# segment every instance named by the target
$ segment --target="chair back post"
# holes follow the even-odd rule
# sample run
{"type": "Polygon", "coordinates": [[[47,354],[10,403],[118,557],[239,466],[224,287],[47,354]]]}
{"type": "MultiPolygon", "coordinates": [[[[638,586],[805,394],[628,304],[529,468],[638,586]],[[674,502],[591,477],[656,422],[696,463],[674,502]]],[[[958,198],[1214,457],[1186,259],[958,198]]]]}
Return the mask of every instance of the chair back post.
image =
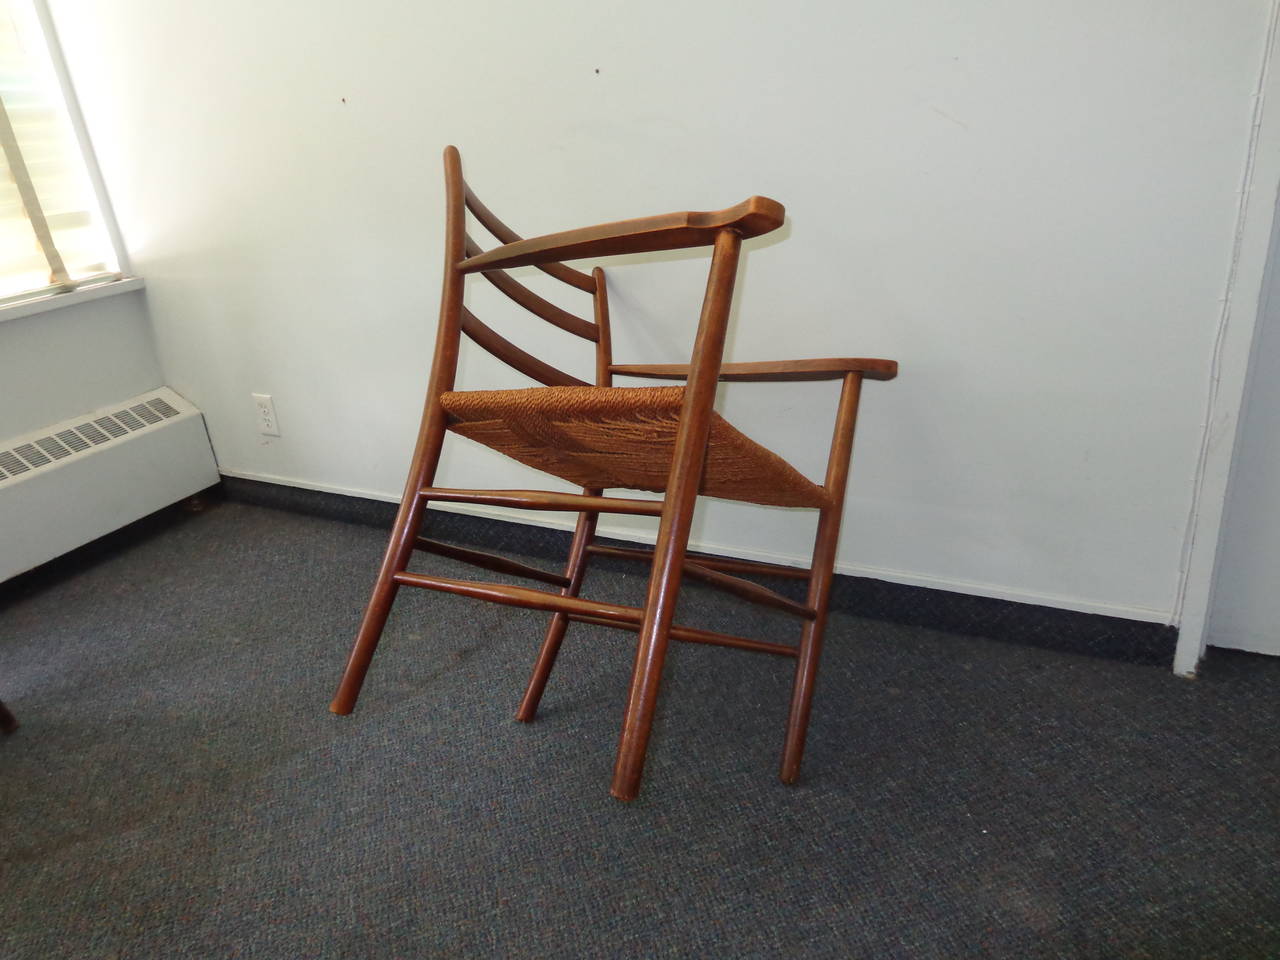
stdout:
{"type": "Polygon", "coordinates": [[[429,398],[452,389],[455,381],[459,352],[465,276],[458,270],[458,264],[466,257],[465,188],[459,153],[455,147],[449,145],[444,154],[446,193],[446,219],[443,278],[440,313],[435,354],[430,377],[429,398]]]}
{"type": "MultiPolygon", "coordinates": [[[[439,323],[421,426],[402,502],[417,500],[418,492],[428,484],[438,462],[444,439],[447,417],[440,403],[440,395],[454,387],[459,356],[465,276],[456,267],[465,256],[465,189],[459,152],[450,145],[444,152],[446,195],[446,220],[443,279],[439,323]]],[[[411,549],[407,542],[401,548],[406,559],[411,549]]]]}
{"type": "Polygon", "coordinates": [[[591,274],[596,286],[593,298],[594,315],[598,336],[596,344],[596,385],[602,387],[612,386],[612,353],[607,284],[604,270],[598,266],[593,269],[591,274]]]}
{"type": "MultiPolygon", "coordinates": [[[[419,490],[428,485],[439,459],[444,439],[447,417],[439,401],[440,395],[454,386],[459,355],[464,277],[456,266],[464,258],[465,234],[464,184],[459,153],[455,147],[449,145],[444,152],[446,195],[446,220],[443,280],[440,315],[423,416],[401,503],[417,503],[419,490]]],[[[406,561],[412,548],[408,538],[416,530],[404,532],[403,542],[399,546],[399,556],[406,561]]]]}
{"type": "Polygon", "coordinates": [[[406,569],[415,547],[427,502],[421,492],[432,484],[441,454],[448,421],[440,396],[454,385],[460,344],[463,280],[458,264],[465,254],[465,200],[460,158],[455,146],[448,146],[444,152],[446,191],[446,221],[443,288],[439,324],[423,415],[402,498],[373,591],[341,681],[330,708],[335,714],[348,715],[354,707],[398,590],[398,578],[406,569]]]}

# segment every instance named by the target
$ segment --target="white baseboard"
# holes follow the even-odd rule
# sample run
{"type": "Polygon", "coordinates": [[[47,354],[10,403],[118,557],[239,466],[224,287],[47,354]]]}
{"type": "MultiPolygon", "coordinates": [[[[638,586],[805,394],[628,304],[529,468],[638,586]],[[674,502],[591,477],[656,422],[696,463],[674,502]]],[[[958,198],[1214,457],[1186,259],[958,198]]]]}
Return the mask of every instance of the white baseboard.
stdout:
{"type": "MultiPolygon", "coordinates": [[[[1140,607],[1005,587],[1000,585],[949,578],[860,564],[836,562],[837,573],[939,590],[1153,623],[1171,623],[1171,611],[1140,607]]],[[[546,514],[485,505],[433,503],[429,508],[561,530],[571,531],[576,523],[572,515],[546,514]]],[[[259,473],[221,469],[225,476],[399,504],[399,495],[259,473]]],[[[798,567],[808,566],[810,558],[701,541],[690,541],[691,549],[707,553],[798,567]]],[[[610,538],[652,544],[654,536],[628,528],[615,528],[603,523],[597,528],[600,534],[610,538]]]]}

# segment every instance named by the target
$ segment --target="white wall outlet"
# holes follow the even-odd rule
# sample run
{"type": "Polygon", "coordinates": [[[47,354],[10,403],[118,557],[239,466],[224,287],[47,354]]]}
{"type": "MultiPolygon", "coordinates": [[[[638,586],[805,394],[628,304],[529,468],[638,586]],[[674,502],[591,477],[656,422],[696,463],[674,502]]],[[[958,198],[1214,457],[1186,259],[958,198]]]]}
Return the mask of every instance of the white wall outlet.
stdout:
{"type": "Polygon", "coordinates": [[[267,394],[254,393],[252,396],[256,409],[258,429],[261,435],[279,437],[280,433],[272,396],[267,394]]]}

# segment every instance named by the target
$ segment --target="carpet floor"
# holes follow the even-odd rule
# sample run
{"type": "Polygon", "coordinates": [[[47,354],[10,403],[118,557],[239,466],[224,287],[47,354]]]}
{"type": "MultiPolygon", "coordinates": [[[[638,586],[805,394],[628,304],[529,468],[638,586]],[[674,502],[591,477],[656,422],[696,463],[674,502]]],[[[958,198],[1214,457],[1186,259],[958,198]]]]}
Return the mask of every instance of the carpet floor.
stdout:
{"type": "MultiPolygon", "coordinates": [[[[802,783],[787,789],[775,776],[789,688],[789,662],[753,653],[687,645],[673,646],[642,795],[628,806],[607,796],[634,635],[575,624],[534,725],[512,721],[547,615],[405,589],[353,716],[327,712],[386,534],[374,528],[229,502],[178,520],[7,596],[0,607],[0,692],[23,726],[0,742],[0,958],[455,957],[1280,958],[1280,661],[1214,651],[1198,681],[1179,680],[1164,670],[835,615],[831,624],[802,783]]],[[[682,599],[681,622],[769,637],[790,624],[693,585],[682,599]]],[[[587,595],[635,604],[643,590],[644,569],[612,561],[588,578],[587,595]]],[[[432,559],[433,568],[468,576],[463,567],[432,559]]]]}

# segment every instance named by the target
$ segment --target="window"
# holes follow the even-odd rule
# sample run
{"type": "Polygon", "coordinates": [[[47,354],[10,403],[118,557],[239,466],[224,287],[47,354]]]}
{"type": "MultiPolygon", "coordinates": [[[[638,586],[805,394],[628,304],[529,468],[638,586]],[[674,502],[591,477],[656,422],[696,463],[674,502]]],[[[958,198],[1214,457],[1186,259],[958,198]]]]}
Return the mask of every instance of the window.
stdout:
{"type": "Polygon", "coordinates": [[[120,278],[120,259],[107,226],[67,104],[35,0],[0,0],[0,304],[59,293],[120,278]]]}

